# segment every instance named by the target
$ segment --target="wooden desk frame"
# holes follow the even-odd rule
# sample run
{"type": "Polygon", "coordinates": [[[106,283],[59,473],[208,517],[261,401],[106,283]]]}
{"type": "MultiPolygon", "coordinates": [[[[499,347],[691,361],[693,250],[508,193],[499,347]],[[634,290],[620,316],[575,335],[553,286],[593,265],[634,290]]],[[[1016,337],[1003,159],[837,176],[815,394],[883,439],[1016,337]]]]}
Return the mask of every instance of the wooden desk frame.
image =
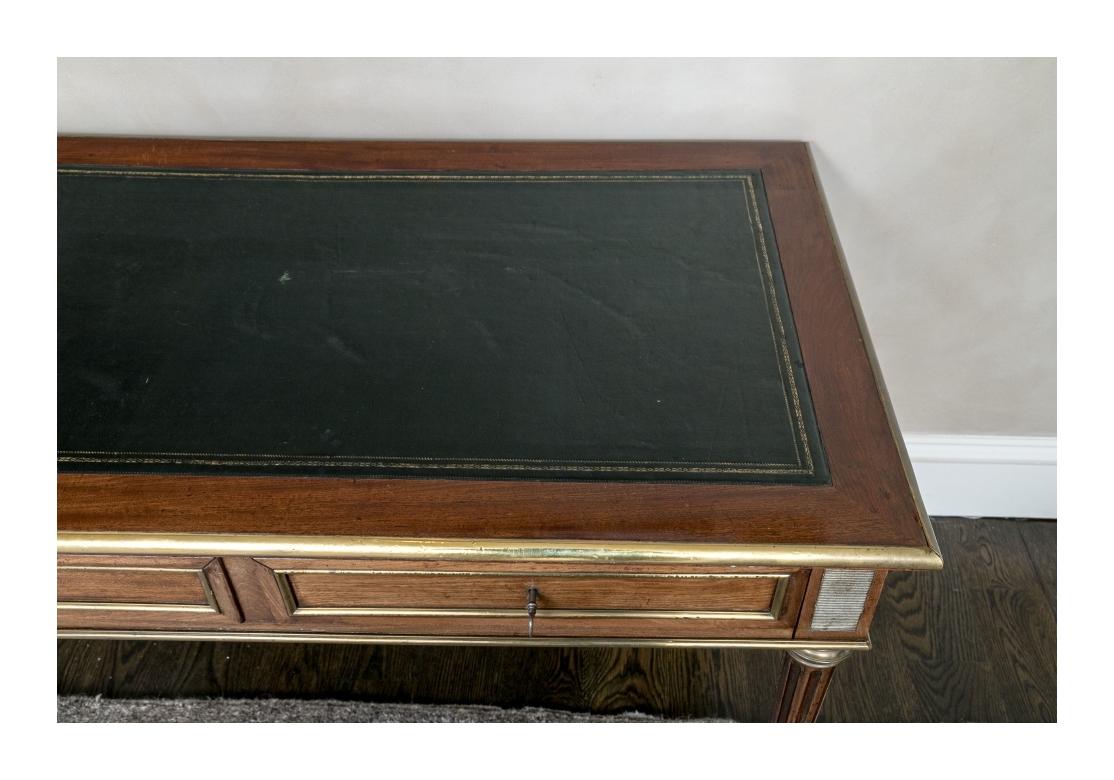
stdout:
{"type": "Polygon", "coordinates": [[[59,636],[404,643],[721,646],[787,649],[777,720],[815,720],[834,666],[853,650],[869,649],[869,625],[888,570],[939,569],[943,560],[917,490],[805,143],[782,142],[604,143],[310,142],[63,137],[58,139],[59,165],[338,171],[561,171],[748,170],[761,172],[816,413],[831,472],[831,485],[811,486],[710,483],[582,482],[70,474],[58,475],[58,548],[61,555],[117,568],[168,557],[210,558],[228,594],[219,615],[89,608],[59,612],[59,636]],[[540,578],[545,571],[591,571],[656,578],[699,571],[791,575],[789,593],[773,624],[712,618],[697,607],[679,624],[646,615],[620,624],[600,616],[552,618],[540,604],[537,624],[557,633],[523,635],[523,621],[503,616],[470,619],[469,630],[445,629],[444,618],[364,614],[291,616],[265,558],[321,560],[322,565],[423,566],[477,574],[493,566],[540,578]],[[827,571],[847,572],[823,585],[827,571]]]}

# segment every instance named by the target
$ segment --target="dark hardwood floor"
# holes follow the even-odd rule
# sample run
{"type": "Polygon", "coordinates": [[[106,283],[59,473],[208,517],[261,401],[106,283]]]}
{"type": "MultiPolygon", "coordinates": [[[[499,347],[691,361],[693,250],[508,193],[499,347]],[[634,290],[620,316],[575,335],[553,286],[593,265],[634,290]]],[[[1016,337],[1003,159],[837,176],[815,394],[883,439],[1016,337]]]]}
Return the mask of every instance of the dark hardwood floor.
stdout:
{"type": "MultiPolygon", "coordinates": [[[[434,703],[485,703],[507,707],[538,706],[605,712],[635,710],[675,717],[714,717],[766,721],[773,706],[780,653],[736,650],[479,648],[58,640],[58,693],[119,697],[298,697],[434,703]]],[[[891,574],[872,631],[874,651],[856,655],[837,669],[821,721],[1054,721],[1056,717],[1056,525],[1048,521],[943,519],[934,523],[946,558],[944,571],[891,574]]]]}

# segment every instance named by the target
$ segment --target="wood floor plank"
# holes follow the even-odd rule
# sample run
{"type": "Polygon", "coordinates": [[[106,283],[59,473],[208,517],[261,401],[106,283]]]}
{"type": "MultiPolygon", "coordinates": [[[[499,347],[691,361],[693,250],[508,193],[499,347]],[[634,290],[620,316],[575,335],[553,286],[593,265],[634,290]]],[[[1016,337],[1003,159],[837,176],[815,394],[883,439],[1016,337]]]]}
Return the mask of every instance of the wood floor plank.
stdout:
{"type": "Polygon", "coordinates": [[[1040,583],[1048,599],[1052,613],[1056,614],[1056,569],[1057,535],[1055,523],[1049,522],[1030,521],[1021,523],[1019,529],[1024,543],[1032,561],[1040,583]]]}
{"type": "Polygon", "coordinates": [[[964,589],[986,588],[1031,589],[1037,580],[1037,573],[1021,535],[1020,527],[1024,522],[1009,520],[980,520],[944,519],[936,525],[938,536],[943,535],[948,539],[943,548],[945,567],[941,574],[955,586],[964,589]]]}
{"type": "MultiPolygon", "coordinates": [[[[538,706],[603,713],[637,711],[668,716],[762,721],[770,718],[781,653],[714,649],[466,647],[58,640],[58,693],[121,697],[292,697],[427,703],[490,704],[506,707],[538,706]]],[[[852,658],[836,671],[822,721],[1050,721],[1056,719],[1055,524],[998,520],[941,519],[935,522],[945,558],[944,571],[891,574],[871,632],[875,650],[852,658]]]]}
{"type": "Polygon", "coordinates": [[[1056,710],[1056,630],[1055,617],[1047,605],[1043,592],[990,590],[987,594],[996,615],[994,627],[1003,651],[998,664],[1002,694],[1010,700],[1011,720],[1042,722],[1054,721],[1056,710]]]}

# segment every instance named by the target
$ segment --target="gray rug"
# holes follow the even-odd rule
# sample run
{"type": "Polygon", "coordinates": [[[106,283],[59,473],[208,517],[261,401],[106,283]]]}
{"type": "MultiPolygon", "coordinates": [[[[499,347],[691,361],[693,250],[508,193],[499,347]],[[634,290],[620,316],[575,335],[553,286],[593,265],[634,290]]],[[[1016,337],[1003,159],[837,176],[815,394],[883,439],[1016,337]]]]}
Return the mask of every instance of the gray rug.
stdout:
{"type": "Polygon", "coordinates": [[[635,712],[612,715],[601,715],[540,708],[507,709],[478,705],[430,705],[317,700],[265,699],[116,699],[74,696],[58,698],[58,722],[75,723],[158,722],[186,723],[193,722],[298,722],[321,723],[347,722],[370,723],[648,723],[669,722],[662,718],[635,712]]]}

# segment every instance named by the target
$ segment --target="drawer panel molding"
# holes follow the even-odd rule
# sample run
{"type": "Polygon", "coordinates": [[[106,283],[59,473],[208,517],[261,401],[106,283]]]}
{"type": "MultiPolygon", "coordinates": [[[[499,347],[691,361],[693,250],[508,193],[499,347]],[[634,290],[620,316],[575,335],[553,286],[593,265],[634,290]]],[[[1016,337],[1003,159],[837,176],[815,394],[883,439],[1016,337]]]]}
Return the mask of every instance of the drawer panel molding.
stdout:
{"type": "Polygon", "coordinates": [[[591,619],[675,619],[775,621],[783,616],[791,577],[789,573],[660,573],[544,572],[534,576],[514,571],[444,571],[366,568],[327,569],[286,566],[272,562],[274,578],[290,616],[467,617],[524,618],[528,589],[535,586],[539,593],[537,617],[591,619]]]}
{"type": "Polygon", "coordinates": [[[58,565],[60,597],[56,608],[64,610],[147,611],[217,614],[221,612],[205,569],[164,567],[58,565]],[[182,579],[195,580],[194,585],[198,586],[204,603],[144,602],[113,599],[115,593],[125,593],[130,589],[146,591],[159,579],[164,589],[171,578],[164,575],[182,575],[182,579]],[[77,601],[63,600],[60,593],[65,589],[77,590],[82,588],[94,591],[100,600],[77,601]],[[81,579],[78,583],[66,582],[72,572],[81,579]]]}
{"type": "Polygon", "coordinates": [[[85,556],[63,555],[57,561],[58,614],[60,625],[129,625],[153,619],[179,620],[192,625],[240,623],[242,616],[220,558],[180,558],[137,556],[85,556]]]}

